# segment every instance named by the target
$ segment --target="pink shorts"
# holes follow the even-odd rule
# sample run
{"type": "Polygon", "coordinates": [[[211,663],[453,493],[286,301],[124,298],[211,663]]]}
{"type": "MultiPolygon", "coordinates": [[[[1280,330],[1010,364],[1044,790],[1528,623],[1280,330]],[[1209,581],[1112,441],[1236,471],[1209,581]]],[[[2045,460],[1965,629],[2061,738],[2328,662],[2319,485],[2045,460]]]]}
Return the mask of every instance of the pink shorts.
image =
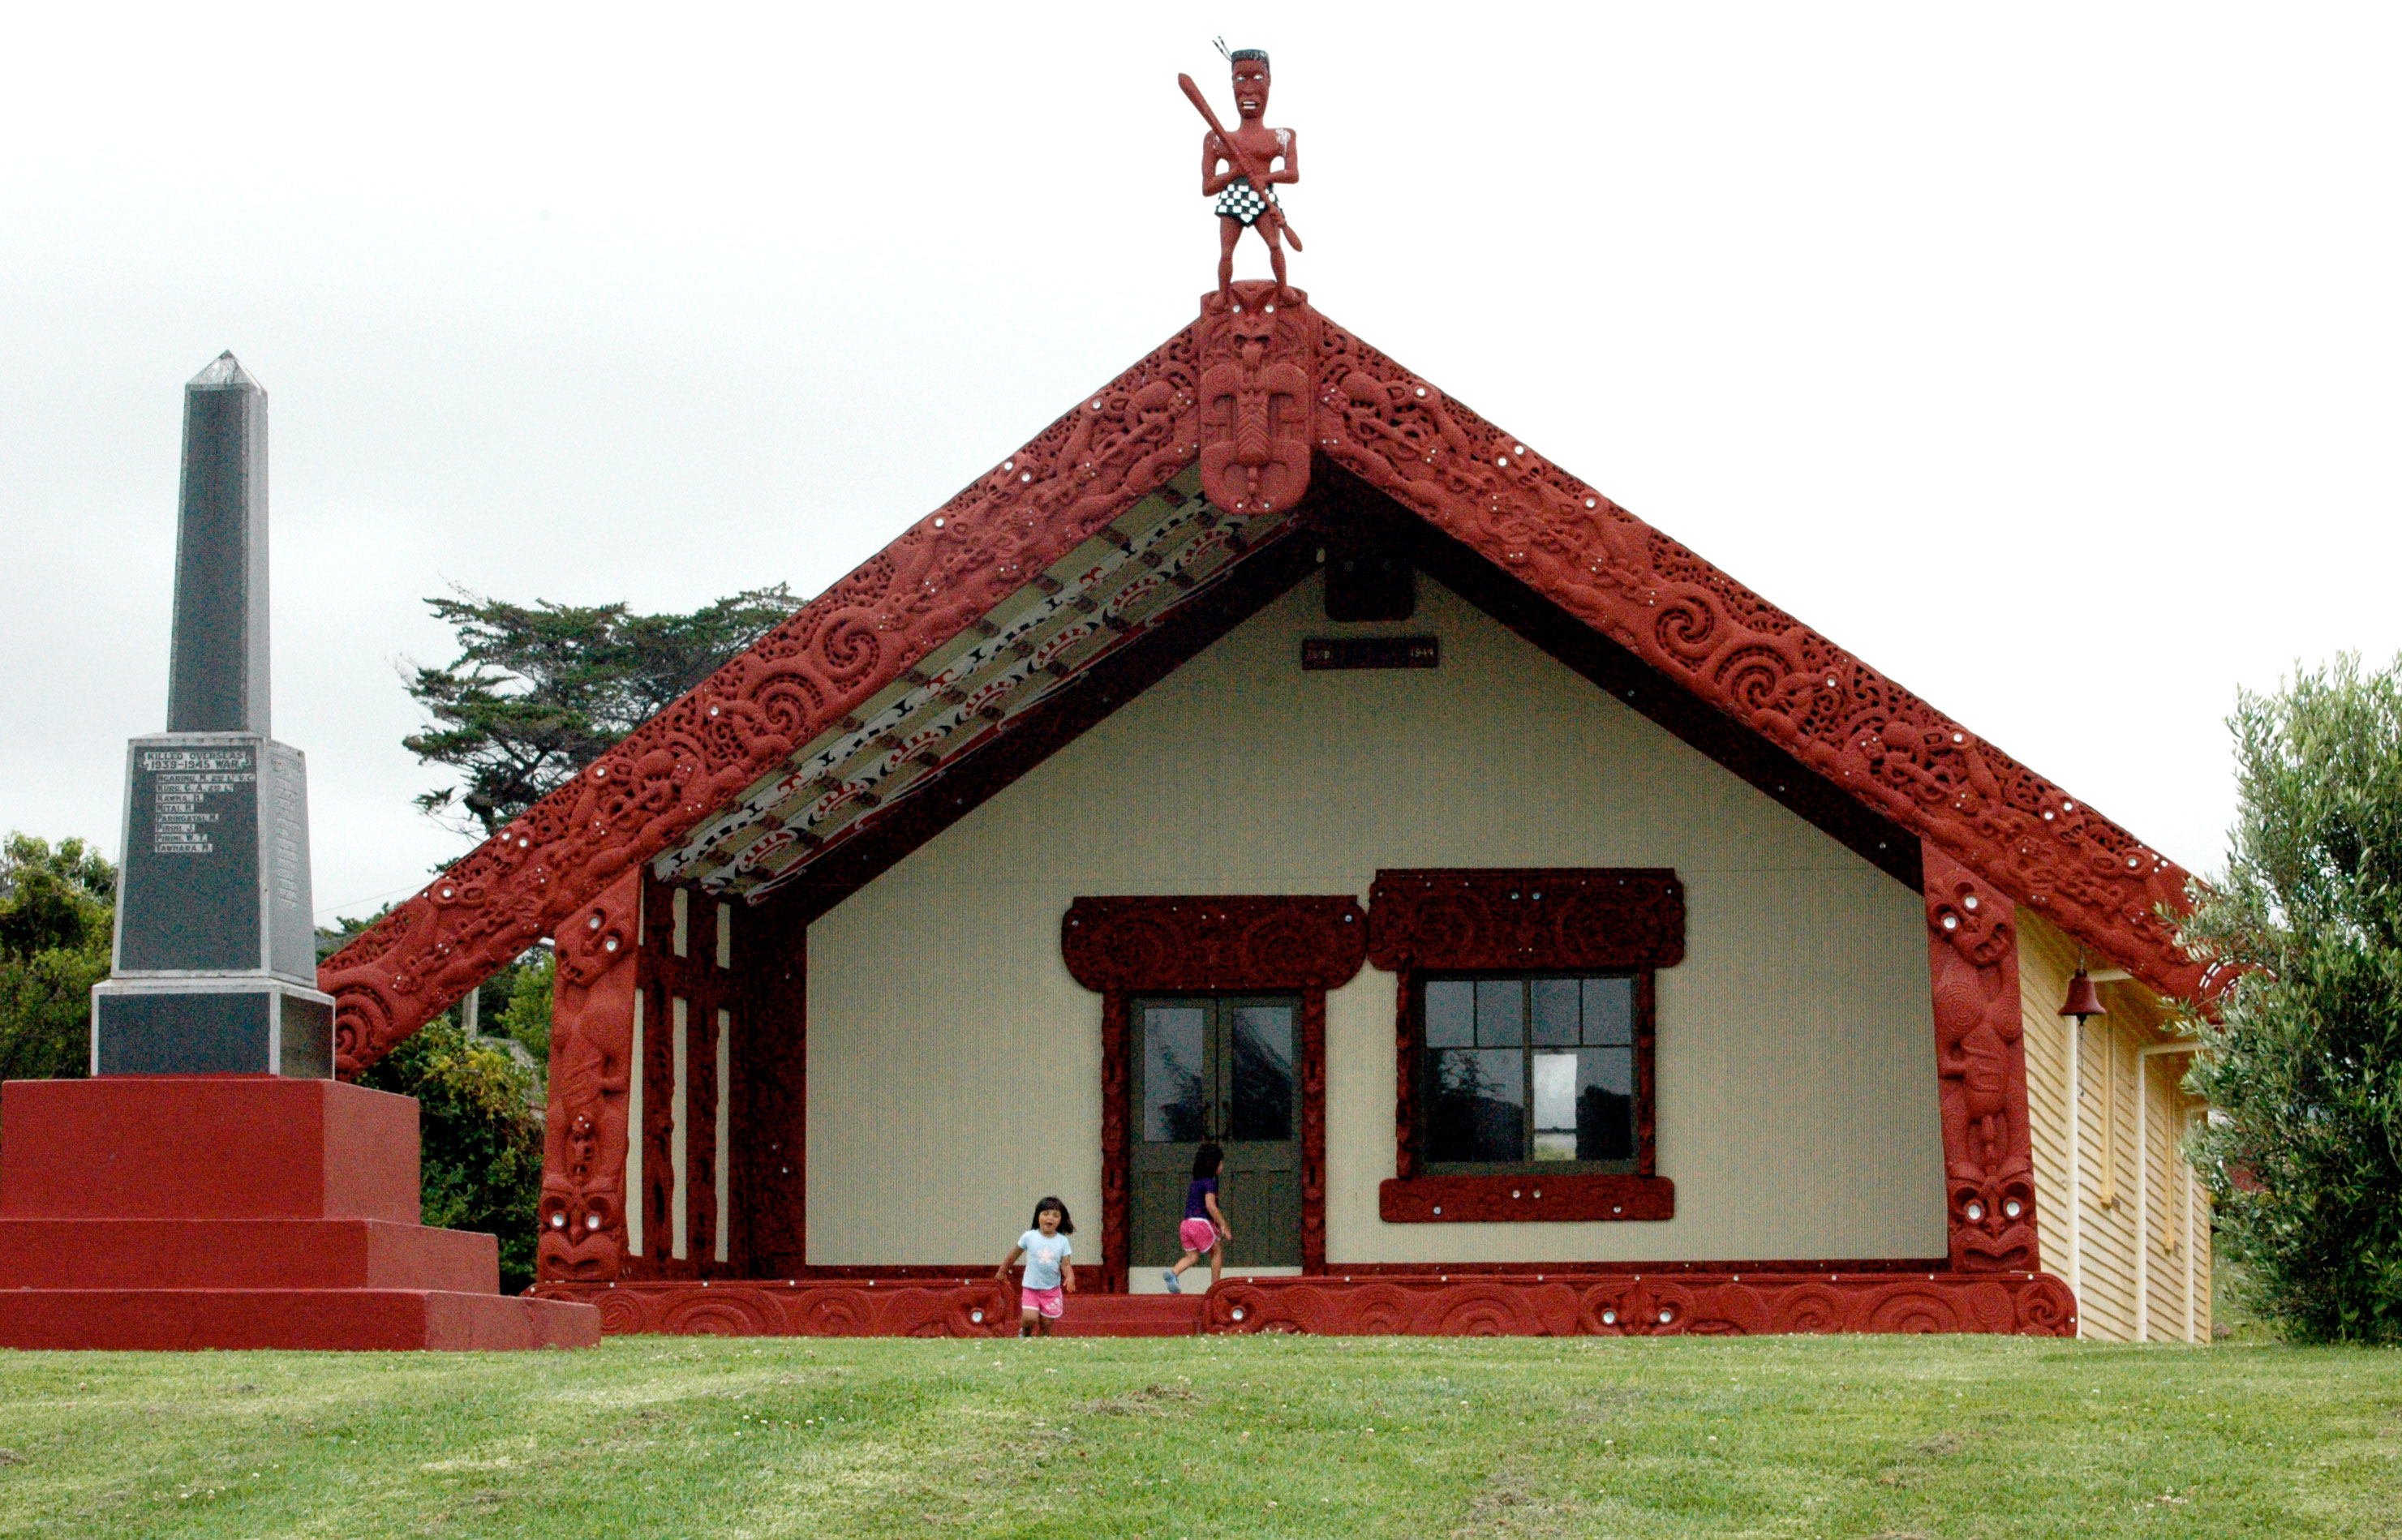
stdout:
{"type": "Polygon", "coordinates": [[[1021,1311],[1038,1311],[1044,1318],[1058,1319],[1063,1315],[1063,1290],[1060,1286],[1043,1289],[1021,1288],[1021,1311]]]}
{"type": "Polygon", "coordinates": [[[1180,1222],[1179,1236],[1181,1248],[1189,1252],[1207,1253],[1219,1244],[1217,1233],[1210,1220],[1204,1218],[1186,1218],[1180,1222]]]}

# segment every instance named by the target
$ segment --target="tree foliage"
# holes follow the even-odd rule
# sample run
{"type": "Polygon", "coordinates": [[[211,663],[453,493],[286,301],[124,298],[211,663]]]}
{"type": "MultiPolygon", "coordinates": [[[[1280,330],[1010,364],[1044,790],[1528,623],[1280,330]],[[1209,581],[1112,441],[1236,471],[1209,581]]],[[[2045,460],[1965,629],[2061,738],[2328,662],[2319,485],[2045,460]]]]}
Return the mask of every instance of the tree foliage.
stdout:
{"type": "Polygon", "coordinates": [[[2402,1341],[2402,659],[2385,673],[2366,673],[2347,656],[2326,670],[2301,675],[2277,694],[2242,694],[2232,719],[2242,784],[2229,871],[2215,887],[2195,887],[2196,911],[2181,924],[2180,942],[2197,956],[2235,971],[2209,1021],[2192,1080],[2216,1110],[2195,1137],[2194,1157],[2217,1205],[2219,1231],[2262,1311],[2300,1340],[2402,1341]]]}
{"type": "Polygon", "coordinates": [[[538,1065],[548,1065],[556,974],[556,955],[547,948],[538,948],[523,956],[507,975],[508,992],[497,1018],[500,1032],[524,1045],[538,1065]]]}
{"type": "Polygon", "coordinates": [[[434,722],[403,743],[423,762],[455,770],[460,783],[420,795],[418,806],[462,832],[491,834],[789,615],[798,603],[783,584],[736,594],[690,613],[634,614],[628,605],[575,606],[539,600],[530,607],[459,590],[455,598],[427,599],[428,606],[456,632],[461,654],[444,668],[418,667],[407,688],[434,722]]]}
{"type": "Polygon", "coordinates": [[[542,1121],[532,1107],[533,1082],[531,1074],[496,1048],[469,1041],[463,1031],[446,1016],[426,1024],[360,1075],[358,1084],[417,1098],[420,1107],[423,1224],[487,1232],[499,1238],[503,1291],[515,1293],[532,1281],[544,1143],[542,1121]]]}
{"type": "Polygon", "coordinates": [[[89,1066],[90,994],[93,985],[109,976],[117,870],[79,838],[63,839],[54,850],[44,839],[12,832],[0,850],[0,1079],[82,1076],[89,1066]]]}

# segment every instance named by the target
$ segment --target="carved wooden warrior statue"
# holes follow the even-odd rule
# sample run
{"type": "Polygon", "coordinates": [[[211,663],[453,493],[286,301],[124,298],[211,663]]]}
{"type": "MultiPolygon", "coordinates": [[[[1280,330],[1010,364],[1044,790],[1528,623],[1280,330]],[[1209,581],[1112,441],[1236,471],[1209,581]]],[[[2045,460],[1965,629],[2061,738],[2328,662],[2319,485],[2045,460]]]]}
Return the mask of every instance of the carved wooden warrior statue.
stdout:
{"type": "Polygon", "coordinates": [[[1263,123],[1270,89],[1270,63],[1265,50],[1247,48],[1228,52],[1239,125],[1230,132],[1223,128],[1188,76],[1179,81],[1210,127],[1203,144],[1202,192],[1214,199],[1221,224],[1218,303],[1232,304],[1234,254],[1244,229],[1255,229],[1267,245],[1277,289],[1288,289],[1284,241],[1301,251],[1302,243],[1277,199],[1275,186],[1299,181],[1297,137],[1291,130],[1268,128],[1263,123]]]}

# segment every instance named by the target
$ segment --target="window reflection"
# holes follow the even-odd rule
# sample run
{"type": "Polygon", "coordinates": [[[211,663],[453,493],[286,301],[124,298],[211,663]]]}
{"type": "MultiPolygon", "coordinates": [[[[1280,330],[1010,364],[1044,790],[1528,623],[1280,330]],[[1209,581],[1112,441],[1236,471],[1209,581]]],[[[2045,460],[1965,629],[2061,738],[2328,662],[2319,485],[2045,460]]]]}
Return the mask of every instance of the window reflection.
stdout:
{"type": "Polygon", "coordinates": [[[1290,1006],[1241,1006],[1234,1009],[1231,1039],[1232,1073],[1231,1137],[1236,1140],[1282,1140],[1291,1138],[1294,1097],[1293,1046],[1293,1013],[1290,1006]]]}
{"type": "Polygon", "coordinates": [[[1421,1149],[1432,1164],[1513,1165],[1534,1162],[1630,1163],[1637,1156],[1635,1055],[1636,978],[1608,975],[1426,981],[1422,986],[1425,1114],[1421,1149]]]}
{"type": "Polygon", "coordinates": [[[1427,1121],[1427,1157],[1436,1162],[1507,1162],[1521,1159],[1524,1090],[1523,1054],[1515,1050],[1442,1050],[1435,1054],[1432,1092],[1427,1121]]]}
{"type": "Polygon", "coordinates": [[[1196,1007],[1150,1007],[1145,1010],[1143,1080],[1145,1141],[1155,1143],[1189,1143],[1207,1138],[1208,1086],[1206,1073],[1207,1011],[1196,1007]]]}

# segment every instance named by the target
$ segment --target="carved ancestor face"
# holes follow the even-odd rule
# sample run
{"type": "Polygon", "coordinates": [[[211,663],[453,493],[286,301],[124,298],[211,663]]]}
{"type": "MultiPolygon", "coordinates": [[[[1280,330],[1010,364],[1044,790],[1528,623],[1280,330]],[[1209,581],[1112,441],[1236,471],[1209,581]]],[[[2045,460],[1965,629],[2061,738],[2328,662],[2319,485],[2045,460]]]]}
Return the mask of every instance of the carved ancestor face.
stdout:
{"type": "Polygon", "coordinates": [[[1266,62],[1254,59],[1237,61],[1233,66],[1233,84],[1238,111],[1243,120],[1255,123],[1264,115],[1270,89],[1270,75],[1266,62]]]}

